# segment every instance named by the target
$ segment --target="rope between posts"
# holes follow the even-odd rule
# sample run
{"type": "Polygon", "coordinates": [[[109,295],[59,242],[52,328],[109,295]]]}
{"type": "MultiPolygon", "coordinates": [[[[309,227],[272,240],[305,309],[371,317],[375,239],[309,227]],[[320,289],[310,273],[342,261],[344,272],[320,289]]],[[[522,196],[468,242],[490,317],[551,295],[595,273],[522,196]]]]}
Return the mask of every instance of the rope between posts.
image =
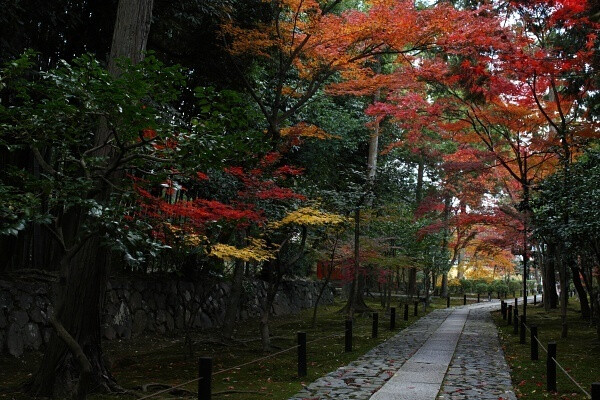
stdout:
{"type": "MultiPolygon", "coordinates": [[[[239,369],[245,366],[271,358],[298,348],[301,345],[296,345],[280,351],[236,366],[218,371],[212,374],[212,376],[218,375],[235,369],[239,369]]],[[[154,393],[140,398],[137,400],[142,400],[151,398],[161,394],[169,392],[173,390],[190,384],[199,381],[203,379],[202,377],[199,377],[188,381],[154,393]]],[[[307,345],[315,342],[336,337],[337,338],[341,338],[344,336],[337,334],[332,334],[332,335],[320,338],[315,339],[306,343],[307,345]]],[[[344,333],[348,332],[350,330],[344,330],[344,333]]]]}
{"type": "Polygon", "coordinates": [[[236,369],[239,369],[245,366],[274,357],[281,354],[288,352],[295,349],[299,347],[299,345],[296,345],[291,347],[272,354],[270,354],[264,357],[257,359],[229,368],[218,371],[212,374],[213,376],[216,375],[236,369]]]}
{"type": "MultiPolygon", "coordinates": [[[[299,347],[299,344],[291,347],[264,357],[247,362],[236,366],[218,371],[212,374],[213,376],[227,372],[235,369],[239,369],[245,366],[271,358],[276,356],[290,351],[299,347]]],[[[140,398],[137,400],[142,400],[146,399],[165,393],[169,392],[173,390],[187,385],[201,380],[203,377],[199,377],[177,385],[171,387],[140,398]]]]}
{"type": "Polygon", "coordinates": [[[192,380],[183,383],[154,393],[140,398],[137,400],[142,400],[150,398],[158,395],[161,394],[169,392],[173,390],[187,385],[203,379],[202,377],[199,377],[192,380]]]}
{"type": "MultiPolygon", "coordinates": [[[[591,399],[592,398],[590,394],[564,369],[554,357],[551,358],[556,364],[571,381],[589,398],[591,399]]],[[[534,338],[542,349],[547,355],[548,351],[547,350],[540,341],[536,335],[534,338]]],[[[527,325],[528,324],[523,324],[527,330],[531,332],[531,331],[527,325]]]]}
{"type": "Polygon", "coordinates": [[[552,359],[556,364],[565,374],[587,397],[591,399],[592,398],[590,394],[577,382],[574,379],[558,362],[553,356],[552,359]]]}

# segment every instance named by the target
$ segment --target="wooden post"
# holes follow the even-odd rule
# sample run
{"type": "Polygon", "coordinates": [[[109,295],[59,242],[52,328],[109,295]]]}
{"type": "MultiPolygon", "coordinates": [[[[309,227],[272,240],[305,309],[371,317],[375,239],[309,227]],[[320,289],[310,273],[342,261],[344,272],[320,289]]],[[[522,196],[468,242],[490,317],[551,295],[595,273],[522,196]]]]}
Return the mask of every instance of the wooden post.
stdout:
{"type": "Polygon", "coordinates": [[[450,306],[450,295],[448,295],[447,300],[447,308],[451,307],[450,306]]]}
{"type": "Polygon", "coordinates": [[[538,295],[534,294],[533,304],[536,305],[537,305],[537,296],[538,295]]]}
{"type": "Polygon", "coordinates": [[[477,293],[477,303],[480,303],[480,293],[477,293]]]}
{"type": "Polygon", "coordinates": [[[508,305],[507,312],[507,325],[512,325],[513,307],[512,305],[508,305]]]}
{"type": "Polygon", "coordinates": [[[208,357],[200,357],[198,364],[198,372],[199,376],[198,385],[198,400],[211,400],[211,390],[212,368],[212,358],[208,357]]]}
{"type": "Polygon", "coordinates": [[[556,378],[556,362],[553,360],[556,360],[557,346],[556,342],[549,342],[547,348],[548,352],[547,357],[547,391],[557,391],[556,378]]]}
{"type": "Polygon", "coordinates": [[[530,328],[531,332],[530,338],[531,344],[531,360],[534,361],[538,360],[539,358],[538,344],[537,340],[538,334],[538,329],[536,325],[532,325],[530,328]]]}
{"type": "Polygon", "coordinates": [[[353,327],[352,320],[348,318],[345,322],[345,352],[351,352],[352,350],[352,331],[353,327]]]}
{"type": "Polygon", "coordinates": [[[596,382],[591,384],[591,394],[592,400],[600,400],[600,383],[596,382]]]}
{"type": "Polygon", "coordinates": [[[418,316],[418,307],[419,303],[420,302],[416,301],[414,303],[414,316],[418,316]]]}
{"type": "Polygon", "coordinates": [[[409,317],[409,306],[407,302],[405,305],[404,303],[404,313],[403,318],[404,316],[404,321],[408,321],[409,317]]]}
{"type": "Polygon", "coordinates": [[[297,350],[298,358],[298,377],[305,377],[307,374],[307,362],[306,353],[307,349],[306,338],[306,332],[297,332],[298,352],[297,350]]]}
{"type": "Polygon", "coordinates": [[[390,312],[390,330],[394,330],[395,328],[396,310],[396,308],[395,307],[391,307],[390,312]]]}
{"type": "Polygon", "coordinates": [[[501,300],[501,313],[504,321],[505,320],[507,319],[507,305],[505,301],[503,300],[501,300]]]}
{"type": "Polygon", "coordinates": [[[372,320],[373,318],[372,325],[372,338],[377,338],[378,336],[378,318],[379,314],[376,312],[375,311],[372,315],[372,320]]]}
{"type": "Polygon", "coordinates": [[[463,296],[463,305],[466,305],[467,303],[467,297],[465,293],[463,296]]]}

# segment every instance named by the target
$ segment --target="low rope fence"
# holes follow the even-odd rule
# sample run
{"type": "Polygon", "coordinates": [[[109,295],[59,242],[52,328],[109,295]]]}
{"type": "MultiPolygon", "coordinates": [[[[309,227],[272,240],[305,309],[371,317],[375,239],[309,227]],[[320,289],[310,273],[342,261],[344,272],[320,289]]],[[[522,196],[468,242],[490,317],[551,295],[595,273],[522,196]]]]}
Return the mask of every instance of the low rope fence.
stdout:
{"type": "MultiPolygon", "coordinates": [[[[153,398],[162,394],[165,394],[184,387],[194,383],[198,383],[198,391],[197,395],[199,400],[211,400],[212,396],[212,377],[221,374],[235,370],[270,359],[295,350],[298,350],[298,377],[302,377],[307,375],[307,345],[334,338],[339,339],[344,337],[344,352],[352,352],[353,326],[353,320],[346,320],[343,334],[337,333],[307,341],[305,332],[297,332],[297,340],[298,344],[265,356],[231,367],[214,372],[212,372],[212,358],[208,357],[200,357],[198,361],[198,377],[139,398],[137,400],[143,400],[153,398]]],[[[375,312],[372,315],[372,327],[371,338],[377,338],[379,325],[379,313],[375,312]]],[[[391,306],[390,310],[389,329],[393,331],[396,327],[396,308],[391,306]]],[[[408,321],[408,305],[405,305],[404,319],[408,321]]],[[[418,302],[415,302],[414,316],[418,316],[418,302]]]]}
{"type": "Polygon", "coordinates": [[[520,344],[526,344],[525,336],[525,330],[529,331],[530,335],[531,349],[531,360],[534,361],[538,360],[538,345],[547,354],[546,377],[546,389],[549,391],[557,391],[556,368],[558,367],[573,384],[588,398],[594,400],[600,400],[600,383],[592,383],[590,393],[578,382],[574,378],[557,360],[557,346],[556,342],[549,342],[546,348],[538,338],[538,327],[535,325],[527,325],[523,317],[519,318],[517,304],[517,300],[515,297],[515,308],[504,302],[501,303],[501,313],[504,320],[507,320],[508,325],[514,324],[514,333],[518,334],[520,325],[520,344]]]}

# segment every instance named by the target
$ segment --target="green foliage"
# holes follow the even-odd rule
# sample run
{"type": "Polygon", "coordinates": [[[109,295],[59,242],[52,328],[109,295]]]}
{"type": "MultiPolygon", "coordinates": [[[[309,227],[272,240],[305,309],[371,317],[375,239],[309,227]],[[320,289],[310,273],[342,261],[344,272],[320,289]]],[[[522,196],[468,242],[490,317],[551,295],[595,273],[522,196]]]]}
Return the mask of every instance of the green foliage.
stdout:
{"type": "Polygon", "coordinates": [[[489,292],[490,288],[490,287],[487,283],[483,282],[476,282],[473,288],[473,291],[478,294],[484,294],[489,292]]]}
{"type": "Polygon", "coordinates": [[[494,280],[494,281],[490,283],[489,287],[491,291],[495,292],[499,295],[506,295],[508,292],[509,288],[507,284],[502,280],[494,280]]]}
{"type": "Polygon", "coordinates": [[[16,234],[30,222],[41,223],[53,231],[66,251],[81,240],[83,235],[97,234],[103,236],[110,247],[122,249],[128,261],[141,262],[140,248],[152,251],[163,247],[145,235],[150,227],[138,221],[126,223],[123,219],[126,214],[134,214],[136,206],[131,193],[131,180],[122,170],[135,175],[138,170],[157,171],[154,175],[157,180],[164,177],[163,159],[170,156],[177,157],[177,153],[169,150],[167,144],[178,139],[180,121],[170,104],[177,100],[179,88],[185,81],[178,67],[167,67],[151,55],[136,66],[126,62],[120,63],[122,73],[117,77],[112,76],[99,62],[89,55],[84,55],[47,71],[35,72],[34,53],[30,52],[5,64],[0,71],[1,82],[0,127],[0,151],[15,159],[25,156],[36,160],[36,168],[14,163],[8,166],[0,178],[0,193],[2,222],[0,234],[16,234]],[[75,218],[81,219],[82,225],[74,227],[69,225],[75,218]],[[98,141],[100,129],[107,132],[103,141],[98,141]]]}

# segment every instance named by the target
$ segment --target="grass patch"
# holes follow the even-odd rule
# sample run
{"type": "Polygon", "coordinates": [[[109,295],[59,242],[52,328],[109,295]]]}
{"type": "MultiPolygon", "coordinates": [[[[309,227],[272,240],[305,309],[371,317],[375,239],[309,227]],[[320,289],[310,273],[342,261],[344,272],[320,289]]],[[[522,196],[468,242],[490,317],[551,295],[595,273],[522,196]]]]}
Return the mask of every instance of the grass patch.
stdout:
{"type": "MultiPolygon", "coordinates": [[[[546,347],[548,342],[557,342],[557,360],[584,389],[589,393],[593,382],[600,381],[600,342],[597,337],[595,329],[589,322],[582,320],[579,310],[579,303],[574,299],[570,299],[567,316],[569,329],[567,338],[561,340],[561,325],[560,310],[552,310],[548,313],[541,307],[528,304],[527,313],[527,325],[538,325],[538,336],[541,343],[546,347]]],[[[519,336],[514,334],[512,325],[508,327],[499,311],[493,313],[494,319],[499,328],[500,339],[508,362],[511,369],[511,375],[515,392],[519,398],[534,399],[589,399],[577,387],[561,370],[557,367],[557,386],[558,392],[546,392],[546,353],[539,347],[539,361],[530,361],[530,334],[527,330],[527,345],[519,344],[519,336]]]]}
{"type": "MultiPolygon", "coordinates": [[[[149,335],[129,340],[106,341],[104,345],[105,353],[111,365],[111,371],[119,384],[128,390],[151,382],[175,385],[197,378],[197,357],[202,356],[213,357],[213,397],[217,399],[254,400],[263,398],[274,399],[285,399],[295,394],[306,384],[356,359],[375,346],[385,341],[424,315],[421,304],[419,308],[419,317],[414,317],[412,303],[409,308],[409,321],[403,321],[403,306],[396,306],[396,330],[389,331],[389,313],[382,312],[379,303],[373,299],[366,302],[379,314],[379,338],[371,339],[371,314],[357,315],[354,322],[353,343],[353,352],[344,353],[344,315],[337,313],[343,304],[339,301],[332,305],[320,307],[316,326],[311,328],[312,308],[298,314],[272,318],[271,326],[272,342],[275,347],[273,353],[296,345],[296,332],[301,331],[307,332],[307,342],[336,334],[340,337],[309,343],[307,347],[308,377],[297,378],[296,349],[271,358],[223,373],[218,372],[270,355],[261,350],[258,331],[258,322],[252,319],[242,322],[238,328],[236,337],[241,342],[226,346],[213,343],[219,334],[219,330],[208,330],[194,334],[195,348],[195,357],[185,358],[182,335],[161,336],[149,335]]],[[[0,387],[14,386],[28,377],[36,369],[41,353],[31,353],[20,359],[4,356],[0,357],[0,387]]],[[[0,391],[0,398],[21,399],[29,398],[19,393],[0,391]]],[[[90,399],[136,398],[132,395],[112,396],[94,394],[90,399]]],[[[445,299],[435,299],[428,311],[445,307],[445,299]]],[[[197,387],[195,382],[184,388],[195,392],[197,387]]],[[[451,305],[462,305],[462,299],[453,299],[451,305]]],[[[172,398],[172,396],[159,397],[155,398],[172,398]]]]}

